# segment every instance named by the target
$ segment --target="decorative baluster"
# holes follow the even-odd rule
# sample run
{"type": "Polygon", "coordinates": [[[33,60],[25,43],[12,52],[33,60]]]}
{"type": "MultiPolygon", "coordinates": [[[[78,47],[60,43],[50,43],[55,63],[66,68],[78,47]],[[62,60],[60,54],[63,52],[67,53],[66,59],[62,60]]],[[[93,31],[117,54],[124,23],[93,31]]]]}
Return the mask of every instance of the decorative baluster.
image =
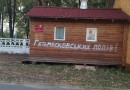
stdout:
{"type": "Polygon", "coordinates": [[[19,38],[18,43],[20,49],[21,40],[19,38]]]}
{"type": "Polygon", "coordinates": [[[16,39],[14,39],[14,47],[17,47],[16,43],[16,39]]]}
{"type": "Polygon", "coordinates": [[[2,40],[0,38],[0,47],[2,47],[2,40]]]}
{"type": "Polygon", "coordinates": [[[11,47],[11,41],[12,41],[12,39],[8,39],[8,42],[7,45],[8,45],[8,47],[11,47]],[[9,44],[9,45],[8,44],[9,44]]]}
{"type": "Polygon", "coordinates": [[[6,48],[7,46],[7,39],[4,39],[5,45],[6,48]]]}
{"type": "Polygon", "coordinates": [[[9,52],[16,53],[21,53],[26,54],[24,53],[29,53],[28,49],[29,51],[29,43],[30,43],[29,39],[20,39],[6,38],[0,38],[0,45],[1,49],[0,47],[0,52],[4,52],[11,53],[9,52]],[[13,48],[12,49],[12,47],[13,47],[13,48]],[[17,49],[18,49],[18,50],[17,51],[17,49]]]}
{"type": "Polygon", "coordinates": [[[26,52],[26,39],[23,39],[23,50],[25,54],[26,52]]]}

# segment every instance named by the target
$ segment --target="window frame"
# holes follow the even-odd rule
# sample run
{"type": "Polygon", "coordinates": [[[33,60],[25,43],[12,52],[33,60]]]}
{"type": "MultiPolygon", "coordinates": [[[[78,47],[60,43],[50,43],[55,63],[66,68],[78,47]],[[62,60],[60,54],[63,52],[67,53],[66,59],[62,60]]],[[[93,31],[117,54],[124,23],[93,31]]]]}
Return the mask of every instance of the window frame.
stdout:
{"type": "Polygon", "coordinates": [[[97,28],[87,28],[86,31],[86,41],[92,42],[96,42],[97,40],[97,28]],[[95,32],[94,33],[94,40],[91,40],[87,38],[90,36],[89,31],[95,32]]]}
{"type": "Polygon", "coordinates": [[[63,39],[57,39],[56,36],[56,31],[57,29],[56,28],[58,28],[58,26],[56,27],[54,28],[54,40],[65,40],[65,34],[66,30],[65,27],[62,27],[59,26],[61,28],[63,28],[64,32],[64,36],[63,39]]]}

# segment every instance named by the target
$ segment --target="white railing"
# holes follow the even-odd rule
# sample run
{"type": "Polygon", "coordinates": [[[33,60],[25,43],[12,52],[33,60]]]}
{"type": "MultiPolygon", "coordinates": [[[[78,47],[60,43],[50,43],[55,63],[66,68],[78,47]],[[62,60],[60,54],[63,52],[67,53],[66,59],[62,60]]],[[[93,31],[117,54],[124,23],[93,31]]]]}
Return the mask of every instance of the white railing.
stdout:
{"type": "Polygon", "coordinates": [[[0,38],[0,53],[14,53],[25,54],[29,54],[29,39],[25,39],[11,38],[0,38]]]}

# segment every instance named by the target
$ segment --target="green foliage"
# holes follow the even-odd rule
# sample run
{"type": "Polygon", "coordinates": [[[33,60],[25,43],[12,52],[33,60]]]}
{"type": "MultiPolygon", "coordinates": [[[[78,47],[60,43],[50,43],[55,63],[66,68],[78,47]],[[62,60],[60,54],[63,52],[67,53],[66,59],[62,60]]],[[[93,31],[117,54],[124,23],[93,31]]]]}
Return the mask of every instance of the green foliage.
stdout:
{"type": "Polygon", "coordinates": [[[16,26],[18,30],[17,33],[17,38],[20,38],[18,37],[22,38],[25,37],[23,38],[28,38],[29,30],[29,19],[26,15],[26,14],[33,6],[37,5],[37,2],[34,0],[30,0],[23,2],[19,1],[19,5],[20,5],[18,9],[17,10],[18,14],[17,12],[17,16],[16,23],[17,21],[16,26]]]}
{"type": "Polygon", "coordinates": [[[76,0],[63,0],[64,4],[63,2],[63,6],[72,7],[78,7],[78,4],[74,1],[76,0]]]}
{"type": "Polygon", "coordinates": [[[88,7],[91,8],[107,8],[108,6],[108,0],[88,0],[88,7]]]}
{"type": "Polygon", "coordinates": [[[9,37],[9,33],[6,29],[6,31],[4,31],[4,37],[1,36],[1,38],[9,38],[10,36],[9,37]]]}

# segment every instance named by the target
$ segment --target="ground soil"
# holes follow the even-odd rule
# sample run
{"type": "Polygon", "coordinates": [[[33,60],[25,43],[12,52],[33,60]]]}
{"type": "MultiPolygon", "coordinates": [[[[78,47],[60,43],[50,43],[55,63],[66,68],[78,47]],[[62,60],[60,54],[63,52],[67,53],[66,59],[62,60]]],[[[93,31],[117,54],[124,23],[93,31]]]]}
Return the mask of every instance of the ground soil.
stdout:
{"type": "Polygon", "coordinates": [[[7,60],[12,61],[23,61],[28,60],[29,56],[30,55],[24,54],[11,54],[1,53],[0,56],[0,60],[5,60],[9,61],[7,60]]]}

